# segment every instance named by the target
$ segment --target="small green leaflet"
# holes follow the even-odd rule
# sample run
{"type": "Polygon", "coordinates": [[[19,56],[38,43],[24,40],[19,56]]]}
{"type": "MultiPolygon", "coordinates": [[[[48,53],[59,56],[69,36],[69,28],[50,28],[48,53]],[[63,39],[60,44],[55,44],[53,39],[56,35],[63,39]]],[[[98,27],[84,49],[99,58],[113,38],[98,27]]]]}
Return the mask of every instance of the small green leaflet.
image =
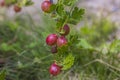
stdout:
{"type": "Polygon", "coordinates": [[[71,53],[64,59],[62,64],[63,66],[62,70],[66,70],[71,68],[74,63],[74,60],[75,58],[71,53]]]}
{"type": "Polygon", "coordinates": [[[60,16],[65,16],[66,14],[64,8],[64,6],[62,4],[58,6],[56,10],[57,14],[60,16]]]}
{"type": "Polygon", "coordinates": [[[70,14],[70,18],[68,22],[72,24],[77,24],[82,18],[85,12],[85,10],[84,9],[80,9],[77,7],[75,7],[74,10],[73,9],[71,16],[70,14]]]}
{"type": "Polygon", "coordinates": [[[27,1],[25,4],[25,6],[29,6],[34,4],[34,2],[33,2],[30,0],[31,1],[27,1]]]}

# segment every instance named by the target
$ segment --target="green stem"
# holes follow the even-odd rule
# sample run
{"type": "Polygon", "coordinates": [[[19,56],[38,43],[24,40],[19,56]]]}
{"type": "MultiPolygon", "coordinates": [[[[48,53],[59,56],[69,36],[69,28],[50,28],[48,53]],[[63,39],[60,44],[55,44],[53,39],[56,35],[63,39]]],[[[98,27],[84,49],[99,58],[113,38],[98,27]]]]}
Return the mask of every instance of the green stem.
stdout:
{"type": "Polygon", "coordinates": [[[65,24],[66,24],[70,17],[75,6],[76,6],[77,0],[76,3],[73,4],[69,12],[69,14],[65,20],[65,21],[62,26],[62,30],[65,24]]]}

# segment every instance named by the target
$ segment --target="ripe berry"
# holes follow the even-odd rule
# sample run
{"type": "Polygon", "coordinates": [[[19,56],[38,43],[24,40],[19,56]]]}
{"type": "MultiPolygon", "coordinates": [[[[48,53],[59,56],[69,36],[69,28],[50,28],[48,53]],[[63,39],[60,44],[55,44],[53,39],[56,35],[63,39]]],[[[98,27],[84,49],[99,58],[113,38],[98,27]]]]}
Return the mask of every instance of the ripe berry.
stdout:
{"type": "Polygon", "coordinates": [[[47,13],[50,13],[51,12],[51,8],[50,8],[52,4],[50,1],[44,1],[41,5],[42,12],[43,11],[47,13]]]}
{"type": "Polygon", "coordinates": [[[55,63],[54,63],[50,66],[49,71],[49,73],[54,76],[57,76],[61,71],[61,67],[55,63]]]}
{"type": "Polygon", "coordinates": [[[57,53],[57,46],[55,45],[56,46],[52,46],[51,51],[53,53],[57,53]]]}
{"type": "Polygon", "coordinates": [[[57,46],[60,47],[61,47],[67,44],[67,39],[63,36],[62,36],[58,38],[57,41],[57,46]]]}
{"type": "Polygon", "coordinates": [[[65,24],[63,28],[60,29],[61,32],[59,33],[63,36],[65,36],[69,34],[70,30],[69,26],[66,24],[65,24]]]}
{"type": "Polygon", "coordinates": [[[58,37],[56,34],[52,34],[48,35],[48,37],[46,38],[46,42],[48,46],[49,44],[51,46],[56,44],[58,37]]]}
{"type": "Polygon", "coordinates": [[[16,13],[21,11],[22,8],[16,5],[14,6],[14,10],[16,13]]]}
{"type": "Polygon", "coordinates": [[[1,1],[0,2],[0,6],[3,7],[5,6],[5,1],[3,0],[1,1]]]}

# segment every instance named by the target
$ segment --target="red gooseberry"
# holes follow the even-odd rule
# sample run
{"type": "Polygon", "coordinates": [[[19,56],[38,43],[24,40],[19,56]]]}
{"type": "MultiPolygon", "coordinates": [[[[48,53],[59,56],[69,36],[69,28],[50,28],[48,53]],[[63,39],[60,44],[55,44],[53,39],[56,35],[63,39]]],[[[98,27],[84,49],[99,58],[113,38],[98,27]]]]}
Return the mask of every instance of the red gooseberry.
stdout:
{"type": "Polygon", "coordinates": [[[46,41],[47,45],[50,45],[51,46],[56,44],[58,37],[56,34],[51,34],[47,36],[46,41]]]}

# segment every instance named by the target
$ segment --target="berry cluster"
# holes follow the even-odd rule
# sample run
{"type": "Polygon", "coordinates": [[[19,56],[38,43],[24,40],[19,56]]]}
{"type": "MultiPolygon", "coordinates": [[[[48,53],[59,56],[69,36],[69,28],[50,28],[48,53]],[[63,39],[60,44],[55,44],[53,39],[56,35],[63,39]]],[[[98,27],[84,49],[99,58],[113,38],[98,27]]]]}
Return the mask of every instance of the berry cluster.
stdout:
{"type": "MultiPolygon", "coordinates": [[[[58,48],[60,48],[66,45],[67,45],[68,41],[65,36],[69,34],[70,30],[70,26],[69,28],[68,24],[65,23],[64,25],[59,28],[59,34],[56,33],[56,34],[53,33],[48,35],[46,39],[46,44],[50,46],[51,46],[51,52],[54,54],[58,52],[58,48]]],[[[49,73],[54,76],[58,75],[61,71],[62,69],[62,67],[61,66],[56,63],[58,62],[52,62],[54,63],[50,66],[49,71],[49,73]]],[[[48,13],[53,12],[51,9],[52,4],[53,6],[53,1],[51,0],[50,1],[46,0],[47,1],[43,1],[41,5],[41,8],[43,12],[48,13]]]]}
{"type": "Polygon", "coordinates": [[[58,36],[57,34],[51,34],[47,36],[47,38],[46,38],[46,43],[47,43],[47,45],[52,46],[52,49],[51,50],[52,53],[57,53],[57,47],[61,47],[67,44],[67,39],[65,37],[66,35],[69,34],[70,30],[69,26],[67,24],[63,26],[63,28],[60,29],[60,31],[61,33],[60,33],[60,36],[58,36]],[[61,32],[62,31],[62,32],[61,32]]]}

